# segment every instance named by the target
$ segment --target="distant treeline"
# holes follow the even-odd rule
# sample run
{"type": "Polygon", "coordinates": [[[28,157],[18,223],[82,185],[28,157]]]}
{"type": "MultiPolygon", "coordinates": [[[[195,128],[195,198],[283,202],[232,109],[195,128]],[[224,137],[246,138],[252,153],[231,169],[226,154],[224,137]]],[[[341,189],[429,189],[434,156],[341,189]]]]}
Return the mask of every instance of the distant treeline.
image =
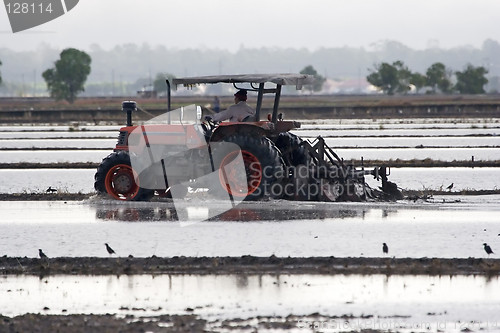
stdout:
{"type": "MultiPolygon", "coordinates": [[[[138,90],[152,82],[158,73],[169,73],[178,77],[187,76],[238,73],[297,72],[311,64],[323,77],[338,81],[357,81],[349,88],[361,89],[360,82],[366,79],[374,65],[384,62],[390,63],[401,61],[414,71],[423,73],[433,64],[439,62],[457,71],[462,70],[469,64],[484,67],[488,72],[488,84],[485,91],[500,91],[500,43],[493,40],[485,40],[481,48],[463,47],[448,49],[432,48],[424,50],[415,50],[395,41],[387,41],[375,44],[368,48],[343,47],[339,48],[323,48],[315,50],[284,48],[248,48],[242,47],[236,52],[218,49],[178,49],[170,48],[166,45],[157,46],[128,44],[116,46],[108,49],[94,44],[84,51],[92,57],[92,69],[85,86],[85,95],[103,96],[108,95],[135,95],[138,90]]],[[[46,85],[41,76],[42,72],[53,66],[61,51],[42,43],[31,51],[16,52],[0,46],[1,71],[3,82],[0,91],[0,96],[20,96],[46,93],[46,85]]]]}

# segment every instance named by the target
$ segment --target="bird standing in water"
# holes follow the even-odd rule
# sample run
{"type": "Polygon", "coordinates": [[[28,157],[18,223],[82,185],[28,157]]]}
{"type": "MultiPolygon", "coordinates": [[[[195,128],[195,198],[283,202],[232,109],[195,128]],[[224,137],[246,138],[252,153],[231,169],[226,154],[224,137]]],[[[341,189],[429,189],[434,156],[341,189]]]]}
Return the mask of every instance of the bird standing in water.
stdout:
{"type": "Polygon", "coordinates": [[[488,256],[491,254],[495,254],[494,253],[491,248],[487,243],[483,243],[484,248],[485,252],[489,255],[488,256]]]}
{"type": "Polygon", "coordinates": [[[107,251],[110,255],[115,254],[117,253],[107,244],[109,243],[105,243],[106,249],[107,251]]]}
{"type": "Polygon", "coordinates": [[[57,189],[55,189],[50,186],[49,186],[46,191],[48,193],[52,193],[57,192],[57,189]]]}
{"type": "Polygon", "coordinates": [[[451,191],[452,187],[453,189],[454,183],[452,183],[447,187],[448,191],[451,191]]]}
{"type": "Polygon", "coordinates": [[[388,248],[387,244],[385,243],[383,243],[383,245],[382,249],[384,254],[388,254],[389,249],[388,248]]]}
{"type": "Polygon", "coordinates": [[[48,259],[47,255],[41,250],[43,249],[39,249],[39,255],[41,259],[48,259]]]}

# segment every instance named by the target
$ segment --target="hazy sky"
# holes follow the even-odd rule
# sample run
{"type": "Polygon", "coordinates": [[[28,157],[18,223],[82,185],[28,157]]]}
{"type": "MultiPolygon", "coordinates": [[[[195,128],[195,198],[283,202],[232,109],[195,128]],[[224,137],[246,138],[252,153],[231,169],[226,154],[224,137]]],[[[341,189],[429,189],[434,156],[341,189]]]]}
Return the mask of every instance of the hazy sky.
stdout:
{"type": "Polygon", "coordinates": [[[323,47],[367,47],[382,40],[395,40],[415,49],[424,49],[431,45],[446,48],[468,45],[480,47],[485,39],[500,41],[500,0],[492,0],[253,0],[249,1],[219,0],[80,0],[77,6],[66,14],[50,22],[23,32],[12,34],[5,8],[0,8],[0,46],[18,50],[36,49],[39,44],[46,43],[54,47],[74,47],[87,50],[93,42],[108,50],[117,44],[132,43],[148,43],[153,47],[160,45],[170,48],[219,48],[234,51],[242,47],[275,47],[308,48],[312,50],[323,47]]]}

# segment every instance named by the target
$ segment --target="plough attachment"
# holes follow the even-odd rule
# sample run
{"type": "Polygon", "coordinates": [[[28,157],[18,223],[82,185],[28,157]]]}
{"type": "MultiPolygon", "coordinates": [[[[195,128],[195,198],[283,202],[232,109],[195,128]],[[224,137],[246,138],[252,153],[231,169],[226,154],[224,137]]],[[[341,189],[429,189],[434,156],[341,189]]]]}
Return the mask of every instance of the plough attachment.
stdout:
{"type": "Polygon", "coordinates": [[[295,189],[294,192],[295,196],[289,199],[297,200],[318,201],[352,201],[379,200],[397,200],[403,197],[396,184],[387,180],[391,170],[385,166],[375,167],[370,170],[366,170],[362,162],[361,169],[358,169],[351,164],[347,164],[329,147],[320,135],[313,142],[303,141],[299,144],[304,148],[307,153],[307,164],[293,166],[290,178],[295,189]],[[364,181],[367,175],[373,176],[377,181],[381,181],[381,186],[377,189],[373,189],[364,181]]]}

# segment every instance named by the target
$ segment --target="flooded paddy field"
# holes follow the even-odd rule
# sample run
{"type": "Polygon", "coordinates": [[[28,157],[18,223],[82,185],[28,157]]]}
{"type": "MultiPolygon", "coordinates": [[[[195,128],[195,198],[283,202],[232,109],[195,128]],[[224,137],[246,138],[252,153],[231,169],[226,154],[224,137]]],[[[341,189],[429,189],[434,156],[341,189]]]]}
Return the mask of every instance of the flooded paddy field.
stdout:
{"type": "MultiPolygon", "coordinates": [[[[211,212],[220,203],[193,199],[189,195],[184,201],[122,202],[94,196],[93,181],[95,168],[71,168],[72,163],[98,163],[113,150],[119,126],[72,125],[0,126],[0,195],[26,195],[22,201],[0,201],[2,216],[0,220],[0,331],[25,324],[38,325],[48,331],[64,328],[68,331],[84,331],[92,325],[134,331],[141,329],[153,331],[254,331],[373,331],[436,332],[500,331],[500,283],[498,278],[500,243],[500,195],[463,195],[463,191],[498,191],[500,187],[500,167],[454,167],[454,161],[500,162],[500,119],[424,119],[375,121],[363,120],[305,122],[295,134],[312,141],[319,134],[346,160],[406,160],[431,160],[449,163],[449,167],[411,167],[391,168],[390,179],[404,190],[435,194],[424,198],[391,202],[332,203],[293,202],[281,200],[242,204],[222,214],[211,212]],[[122,269],[129,262],[143,262],[148,259],[187,258],[177,273],[168,270],[148,271],[122,269]],[[266,258],[273,271],[260,270],[257,264],[224,271],[224,260],[219,258],[266,258]],[[121,269],[109,274],[84,271],[57,271],[64,261],[67,266],[92,267],[103,260],[104,265],[117,265],[121,269]],[[449,260],[452,269],[441,274],[430,274],[425,265],[444,265],[449,260]],[[190,271],[189,260],[204,258],[208,271],[190,271]],[[57,195],[85,193],[85,200],[59,200],[57,195]],[[8,167],[13,163],[31,163],[30,169],[8,167]],[[110,258],[103,244],[108,242],[117,253],[110,258]],[[31,193],[41,194],[42,201],[29,201],[31,193]],[[354,270],[359,260],[368,260],[362,270],[354,270]],[[495,253],[488,256],[482,244],[488,243],[495,253]],[[48,260],[37,259],[40,248],[49,256],[48,260]],[[44,193],[49,186],[58,190],[59,194],[44,193]],[[54,168],[38,168],[48,163],[62,165],[54,168]],[[388,243],[389,254],[382,253],[382,243],[388,243]],[[459,262],[472,271],[454,267],[459,262]],[[6,272],[15,265],[16,274],[6,272]],[[296,264],[282,264],[287,258],[296,264]]],[[[370,186],[378,186],[367,176],[370,186]]]]}
{"type": "MultiPolygon", "coordinates": [[[[365,120],[307,121],[294,133],[307,140],[311,141],[319,135],[323,136],[331,147],[346,161],[354,160],[356,165],[360,165],[360,160],[381,162],[390,166],[395,161],[406,161],[411,167],[391,168],[391,178],[404,190],[437,190],[445,188],[454,182],[454,191],[473,190],[498,190],[500,180],[499,173],[500,168],[490,166],[497,166],[500,159],[500,119],[493,119],[424,119],[365,120]],[[473,159],[475,163],[484,163],[489,168],[454,168],[455,164],[471,163],[473,159]],[[428,164],[437,163],[445,168],[421,168],[418,161],[424,161],[428,164]]],[[[0,126],[0,189],[0,193],[31,193],[43,190],[50,186],[69,192],[93,193],[93,168],[81,169],[72,169],[72,165],[87,163],[96,165],[111,152],[115,144],[119,125],[104,125],[100,126],[80,124],[67,126],[44,125],[30,126],[24,125],[0,126]],[[31,169],[9,169],[10,164],[20,165],[27,164],[31,169]],[[62,166],[55,169],[45,169],[45,165],[58,166],[62,166]]]]}
{"type": "MultiPolygon", "coordinates": [[[[473,161],[494,165],[500,160],[500,127],[499,119],[419,119],[405,120],[401,119],[373,121],[369,120],[306,121],[299,130],[292,132],[311,142],[319,135],[325,138],[327,143],[346,161],[354,160],[358,165],[361,159],[366,160],[385,161],[389,165],[395,161],[414,161],[418,168],[418,161],[431,161],[453,164],[473,161]]],[[[75,124],[70,126],[40,125],[35,126],[19,125],[0,126],[0,163],[4,169],[13,163],[21,164],[26,163],[40,165],[58,163],[63,164],[88,163],[97,164],[112,151],[115,146],[119,125],[105,125],[101,126],[81,124],[75,124]]]]}
{"type": "MultiPolygon", "coordinates": [[[[177,315],[186,322],[201,325],[195,329],[178,327],[182,331],[234,331],[252,332],[257,328],[261,331],[285,331],[304,332],[316,331],[345,332],[365,330],[377,331],[434,332],[492,331],[499,332],[500,326],[497,320],[500,309],[499,279],[469,276],[427,276],[343,275],[327,276],[302,274],[284,275],[152,275],[104,276],[52,276],[40,278],[33,276],[8,276],[3,278],[0,287],[0,293],[7,296],[0,299],[0,305],[9,317],[28,313],[41,313],[46,317],[61,315],[92,314],[90,318],[94,325],[100,320],[107,324],[113,314],[123,323],[152,321],[156,325],[155,332],[165,332],[167,327],[173,327],[177,315]]],[[[33,316],[25,318],[34,321],[33,316]]]]}
{"type": "Polygon", "coordinates": [[[13,201],[0,203],[3,214],[0,239],[0,253],[12,257],[37,257],[39,248],[43,248],[46,254],[53,257],[108,257],[103,244],[109,242],[120,256],[148,257],[199,256],[255,256],[302,257],[326,256],[345,257],[382,257],[382,243],[386,242],[390,247],[390,256],[400,258],[438,257],[443,258],[488,258],[481,244],[488,243],[495,249],[500,249],[500,195],[484,196],[435,196],[431,202],[365,203],[317,203],[280,201],[253,203],[243,203],[228,211],[218,215],[222,203],[184,200],[177,202],[120,202],[97,198],[81,201],[13,201]]]}

